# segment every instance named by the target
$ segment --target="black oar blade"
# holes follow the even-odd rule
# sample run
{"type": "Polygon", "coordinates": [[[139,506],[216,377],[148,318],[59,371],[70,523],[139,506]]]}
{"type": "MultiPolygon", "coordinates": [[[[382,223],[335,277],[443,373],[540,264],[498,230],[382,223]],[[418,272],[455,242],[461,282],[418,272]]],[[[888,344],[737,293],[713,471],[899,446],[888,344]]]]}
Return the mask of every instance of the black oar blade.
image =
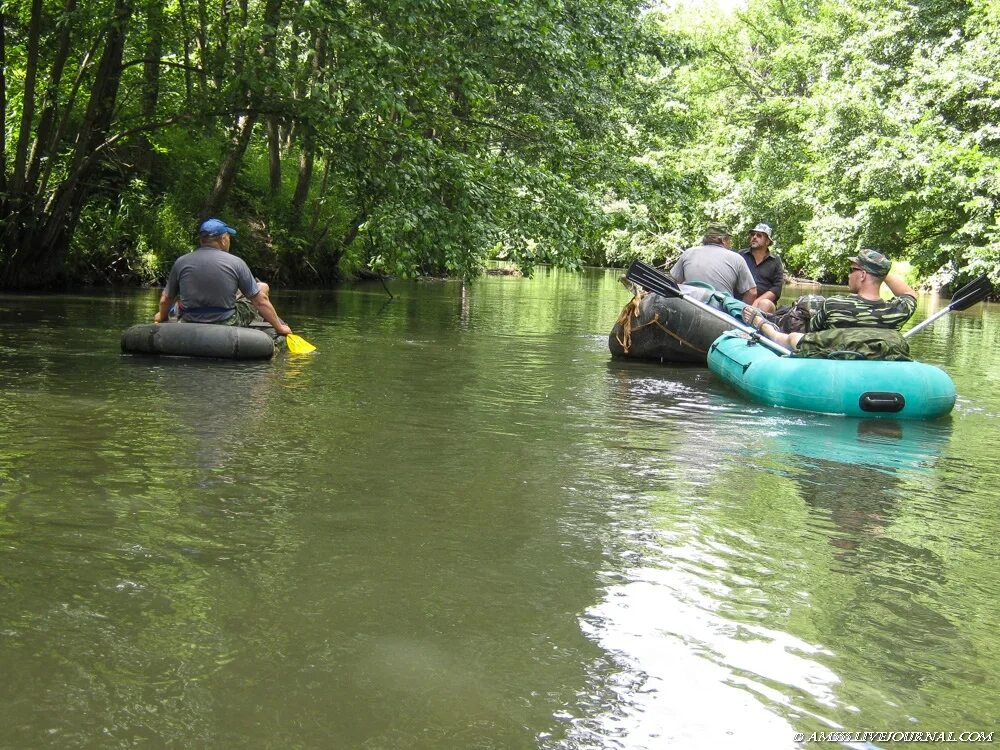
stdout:
{"type": "Polygon", "coordinates": [[[673,279],[654,267],[640,260],[634,260],[626,273],[626,279],[654,293],[669,297],[680,297],[684,294],[673,279]]]}
{"type": "Polygon", "coordinates": [[[964,310],[985,299],[993,292],[992,286],[987,276],[984,274],[976,279],[957,290],[953,295],[952,301],[948,306],[950,309],[959,311],[964,310]]]}

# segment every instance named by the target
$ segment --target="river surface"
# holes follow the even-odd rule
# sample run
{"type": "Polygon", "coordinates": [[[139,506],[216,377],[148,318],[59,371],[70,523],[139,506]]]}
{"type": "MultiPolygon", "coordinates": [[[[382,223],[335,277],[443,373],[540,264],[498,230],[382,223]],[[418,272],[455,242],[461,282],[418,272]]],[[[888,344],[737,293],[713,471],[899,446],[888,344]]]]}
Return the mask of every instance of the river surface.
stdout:
{"type": "MultiPolygon", "coordinates": [[[[489,277],[470,283],[390,283],[392,301],[378,284],[320,292],[274,291],[277,310],[319,351],[258,364],[122,356],[120,331],[153,316],[156,291],[0,298],[0,748],[537,748],[541,750],[803,747],[794,735],[835,730],[986,732],[1000,730],[1000,309],[986,304],[946,317],[911,341],[914,355],[949,371],[960,396],[952,417],[927,424],[850,420],[748,405],[704,369],[610,360],[606,337],[628,296],[614,271],[561,272],[543,269],[532,279],[489,277]]],[[[945,303],[922,298],[915,322],[945,303]]],[[[911,747],[890,738],[877,747],[911,747]]]]}

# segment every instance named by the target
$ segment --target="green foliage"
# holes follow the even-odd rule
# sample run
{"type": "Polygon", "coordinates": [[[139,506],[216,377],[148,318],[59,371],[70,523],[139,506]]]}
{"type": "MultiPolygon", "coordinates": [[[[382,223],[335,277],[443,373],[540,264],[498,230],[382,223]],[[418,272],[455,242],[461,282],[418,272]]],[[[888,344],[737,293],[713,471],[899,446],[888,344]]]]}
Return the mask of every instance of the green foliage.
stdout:
{"type": "Polygon", "coordinates": [[[0,286],[73,280],[153,283],[173,257],[189,247],[192,228],[208,212],[222,214],[240,230],[239,251],[268,279],[319,284],[363,268],[399,275],[476,275],[490,256],[511,260],[527,271],[541,262],[565,266],[669,259],[699,238],[706,221],[721,220],[742,232],[763,219],[775,226],[778,248],[792,273],[837,281],[847,254],[871,244],[942,283],[986,271],[999,276],[1000,12],[990,0],[809,0],[754,0],[733,15],[700,15],[688,5],[646,12],[641,0],[568,0],[534,3],[391,0],[186,4],[107,0],[73,8],[47,0],[34,18],[30,0],[11,0],[4,5],[4,189],[0,191],[0,286]]]}
{"type": "MultiPolygon", "coordinates": [[[[568,0],[523,5],[500,0],[472,3],[431,0],[371,0],[348,4],[321,0],[305,3],[252,0],[246,3],[190,4],[105,0],[68,12],[53,1],[35,27],[30,0],[11,0],[6,6],[8,110],[19,114],[29,83],[35,86],[30,137],[41,137],[51,178],[46,184],[20,179],[26,171],[11,158],[14,140],[7,138],[6,167],[21,188],[0,209],[9,224],[0,258],[0,285],[57,274],[97,279],[134,264],[123,248],[145,246],[161,263],[179,250],[145,225],[167,206],[180,224],[191,226],[206,213],[222,213],[241,230],[240,250],[275,277],[332,279],[339,264],[408,276],[428,273],[472,276],[497,247],[526,270],[539,261],[573,267],[600,254],[604,184],[620,179],[625,114],[643,109],[635,99],[635,66],[644,66],[653,45],[640,23],[642,0],[568,0]],[[57,138],[42,137],[39,113],[47,100],[40,91],[56,72],[57,138]],[[26,38],[38,43],[36,76],[29,76],[26,38]],[[52,214],[30,216],[22,210],[29,203],[48,207],[52,214]]],[[[17,117],[5,121],[16,136],[17,117]]]]}
{"type": "Polygon", "coordinates": [[[67,260],[69,276],[88,284],[124,283],[136,285],[151,285],[163,282],[173,258],[191,249],[190,242],[193,231],[173,204],[166,200],[151,202],[146,184],[136,179],[119,195],[89,202],[80,220],[80,227],[71,244],[67,260]]]}
{"type": "Polygon", "coordinates": [[[792,273],[842,282],[843,258],[863,246],[877,246],[895,259],[911,262],[915,273],[941,284],[985,272],[1000,276],[997,176],[1000,139],[995,123],[1000,112],[1000,14],[995,3],[954,0],[915,4],[899,0],[885,4],[860,0],[811,2],[752,0],[747,8],[727,18],[695,18],[687,7],[661,15],[657,21],[665,49],[685,52],[662,60],[658,103],[632,116],[652,175],[684,175],[679,184],[690,188],[669,205],[651,179],[631,181],[630,190],[616,184],[611,199],[645,207],[611,229],[609,261],[650,254],[645,238],[656,235],[668,216],[672,227],[685,226],[684,234],[707,218],[717,218],[743,230],[763,219],[775,226],[778,248],[792,273]],[[684,119],[648,116],[656,112],[685,112],[684,119]]]}

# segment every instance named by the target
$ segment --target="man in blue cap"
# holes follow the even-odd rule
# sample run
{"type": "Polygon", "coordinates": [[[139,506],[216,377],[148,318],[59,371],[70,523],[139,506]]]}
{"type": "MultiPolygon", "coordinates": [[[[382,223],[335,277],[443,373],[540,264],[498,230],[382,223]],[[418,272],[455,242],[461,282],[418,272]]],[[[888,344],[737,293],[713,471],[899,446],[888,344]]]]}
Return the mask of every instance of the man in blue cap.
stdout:
{"type": "Polygon", "coordinates": [[[159,309],[154,318],[154,322],[168,322],[171,305],[179,297],[179,318],[185,322],[247,326],[261,318],[272,326],[279,335],[289,335],[292,331],[278,316],[268,297],[269,285],[257,281],[244,261],[230,252],[231,239],[237,231],[217,218],[209,218],[199,226],[199,248],[182,256],[174,262],[159,303],[159,309]]]}

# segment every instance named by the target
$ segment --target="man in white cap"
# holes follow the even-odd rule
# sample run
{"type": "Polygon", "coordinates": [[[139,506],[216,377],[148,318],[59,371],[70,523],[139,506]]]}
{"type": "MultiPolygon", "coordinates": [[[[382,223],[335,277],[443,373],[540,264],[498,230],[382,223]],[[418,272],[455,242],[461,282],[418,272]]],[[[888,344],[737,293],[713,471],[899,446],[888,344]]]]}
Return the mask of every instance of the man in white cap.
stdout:
{"type": "Polygon", "coordinates": [[[199,248],[180,257],[173,264],[153,322],[168,322],[171,305],[179,298],[180,319],[185,322],[248,326],[259,317],[268,323],[281,335],[289,335],[292,331],[278,316],[268,296],[269,286],[257,281],[244,261],[230,252],[231,237],[236,236],[236,230],[214,217],[201,223],[199,227],[199,248]]]}
{"type": "Polygon", "coordinates": [[[779,257],[770,253],[769,249],[773,242],[773,229],[766,223],[758,223],[749,234],[749,247],[740,251],[756,283],[757,296],[753,303],[754,306],[768,313],[774,313],[783,288],[783,265],[779,257]]]}

